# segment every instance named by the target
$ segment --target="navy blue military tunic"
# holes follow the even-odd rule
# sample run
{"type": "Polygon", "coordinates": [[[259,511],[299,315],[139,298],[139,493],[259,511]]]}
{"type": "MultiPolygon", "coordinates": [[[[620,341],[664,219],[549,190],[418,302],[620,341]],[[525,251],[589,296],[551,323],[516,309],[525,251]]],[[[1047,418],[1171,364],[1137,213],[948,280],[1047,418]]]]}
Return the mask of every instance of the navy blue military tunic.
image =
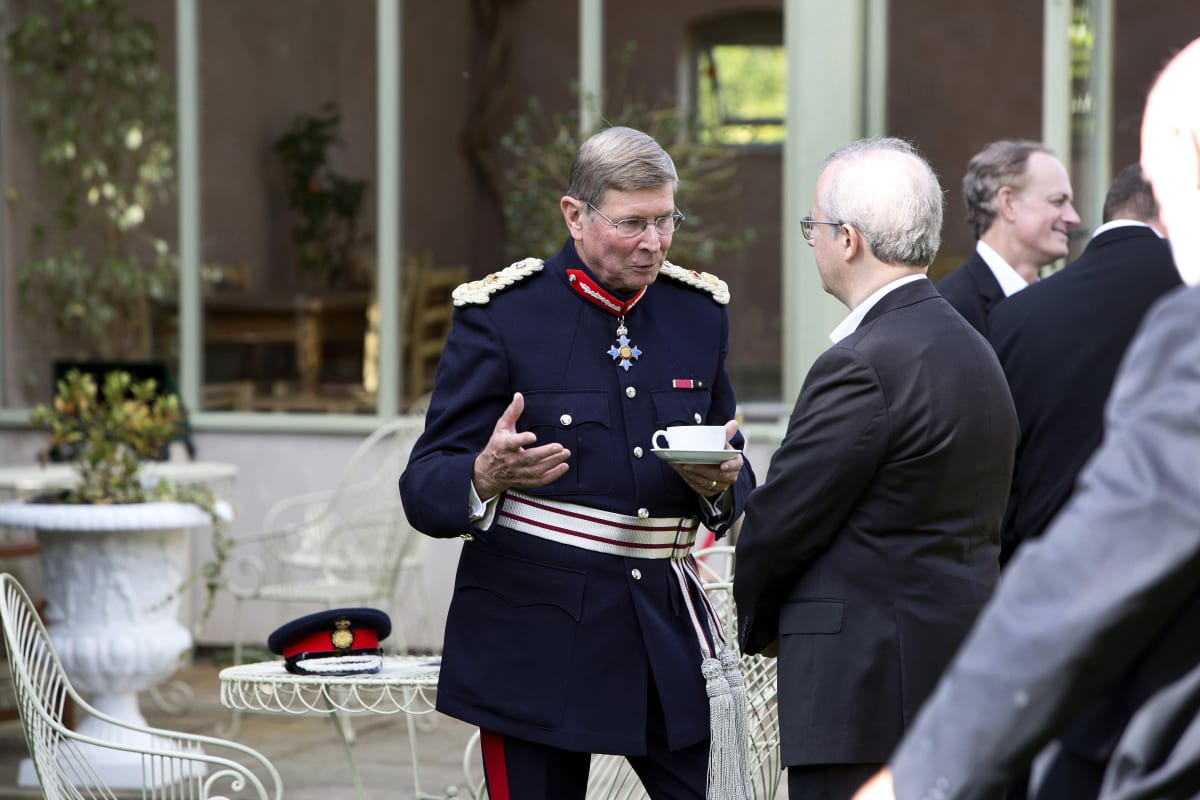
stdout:
{"type": "Polygon", "coordinates": [[[539,270],[481,303],[458,308],[439,367],[424,431],[399,482],[406,515],[417,530],[434,537],[465,536],[447,622],[437,700],[439,711],[503,734],[574,751],[644,755],[649,682],[653,679],[665,713],[668,741],[673,750],[703,741],[709,735],[708,704],[700,668],[702,653],[670,561],[614,556],[553,542],[496,525],[479,532],[469,518],[472,465],[517,390],[526,402],[516,430],[536,433],[538,445],[558,441],[571,451],[568,473],[553,483],[524,493],[631,516],[696,517],[721,534],[739,515],[755,479],[747,463],[732,488],[733,514],[721,521],[705,518],[703,502],[670,467],[651,452],[653,431],[679,424],[723,424],[735,415],[735,396],[727,374],[728,315],[712,294],[661,274],[625,318],[629,342],[642,353],[626,371],[609,353],[617,339],[617,317],[578,295],[568,283],[567,269],[586,270],[571,241],[539,270]]]}

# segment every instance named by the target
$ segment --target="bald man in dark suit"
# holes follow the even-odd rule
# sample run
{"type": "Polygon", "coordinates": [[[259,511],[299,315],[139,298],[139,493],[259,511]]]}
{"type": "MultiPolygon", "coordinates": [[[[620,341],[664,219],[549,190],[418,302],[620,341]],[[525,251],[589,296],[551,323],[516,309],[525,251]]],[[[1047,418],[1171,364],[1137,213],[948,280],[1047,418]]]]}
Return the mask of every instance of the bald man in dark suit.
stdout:
{"type": "Polygon", "coordinates": [[[743,652],[777,651],[782,760],[788,770],[789,797],[845,800],[888,756],[991,593],[998,574],[999,532],[1017,438],[1017,421],[1004,377],[992,349],[932,286],[924,274],[938,247],[943,197],[933,170],[903,141],[886,139],[857,142],[829,156],[818,180],[812,214],[801,222],[826,290],[852,310],[830,337],[835,343],[814,362],[792,412],[784,440],[772,459],[766,483],[750,496],[737,544],[734,589],[743,652]]]}

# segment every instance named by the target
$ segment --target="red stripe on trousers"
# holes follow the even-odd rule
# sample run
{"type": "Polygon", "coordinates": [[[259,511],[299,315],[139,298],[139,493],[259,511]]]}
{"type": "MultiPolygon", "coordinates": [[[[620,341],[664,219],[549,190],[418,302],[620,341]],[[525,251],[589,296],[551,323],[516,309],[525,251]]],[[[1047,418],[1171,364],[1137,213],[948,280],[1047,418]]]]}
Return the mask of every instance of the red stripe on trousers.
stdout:
{"type": "Polygon", "coordinates": [[[503,737],[495,732],[481,728],[481,749],[489,797],[493,800],[510,800],[509,790],[504,750],[503,737]]]}

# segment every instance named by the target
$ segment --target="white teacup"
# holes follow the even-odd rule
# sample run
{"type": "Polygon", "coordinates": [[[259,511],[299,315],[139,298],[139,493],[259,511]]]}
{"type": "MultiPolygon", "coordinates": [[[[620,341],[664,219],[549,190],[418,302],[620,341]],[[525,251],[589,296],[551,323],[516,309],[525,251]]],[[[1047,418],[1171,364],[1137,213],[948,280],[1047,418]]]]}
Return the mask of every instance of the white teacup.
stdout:
{"type": "Polygon", "coordinates": [[[725,449],[726,439],[724,426],[700,425],[686,425],[682,426],[673,426],[655,432],[652,437],[653,449],[664,449],[688,451],[712,451],[725,449]],[[660,437],[665,443],[660,442],[660,437]]]}

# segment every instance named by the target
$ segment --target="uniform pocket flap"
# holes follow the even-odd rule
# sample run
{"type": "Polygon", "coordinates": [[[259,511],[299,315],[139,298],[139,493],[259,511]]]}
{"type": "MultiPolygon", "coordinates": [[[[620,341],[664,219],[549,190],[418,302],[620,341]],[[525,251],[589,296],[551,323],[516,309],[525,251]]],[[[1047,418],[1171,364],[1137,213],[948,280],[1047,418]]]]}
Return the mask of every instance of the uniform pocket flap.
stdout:
{"type": "Polygon", "coordinates": [[[707,419],[711,401],[711,392],[706,389],[701,391],[661,390],[653,391],[651,395],[656,414],[658,427],[662,428],[678,425],[704,424],[707,419]]]}
{"type": "Polygon", "coordinates": [[[781,635],[796,634],[835,634],[841,631],[844,612],[844,600],[809,600],[786,603],[781,610],[780,615],[779,630],[781,635]]]}
{"type": "Polygon", "coordinates": [[[582,615],[582,603],[586,577],[584,573],[489,552],[487,558],[477,557],[469,549],[473,545],[467,544],[460,565],[456,589],[472,588],[482,590],[494,595],[509,605],[515,607],[550,605],[558,607],[578,622],[582,615]]]}
{"type": "Polygon", "coordinates": [[[531,427],[547,426],[567,429],[583,424],[598,424],[610,428],[609,398],[606,391],[586,391],[531,391],[523,393],[525,405],[521,420],[522,424],[531,427]]]}

